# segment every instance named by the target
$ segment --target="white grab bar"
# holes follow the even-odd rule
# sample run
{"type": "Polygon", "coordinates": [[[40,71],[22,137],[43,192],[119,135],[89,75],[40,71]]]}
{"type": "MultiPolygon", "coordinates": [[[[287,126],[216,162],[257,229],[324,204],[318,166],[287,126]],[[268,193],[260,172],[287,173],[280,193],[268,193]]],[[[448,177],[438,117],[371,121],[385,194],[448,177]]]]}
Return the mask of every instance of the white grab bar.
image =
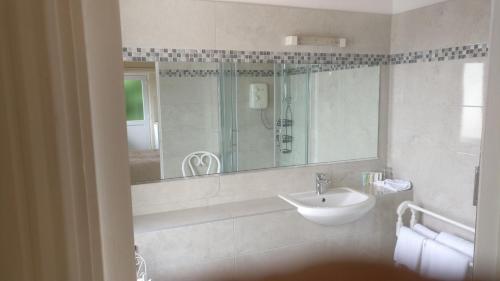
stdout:
{"type": "Polygon", "coordinates": [[[399,230],[403,225],[403,221],[402,217],[406,210],[410,209],[411,213],[410,226],[413,227],[416,223],[416,212],[418,211],[425,214],[437,219],[455,226],[459,228],[470,232],[475,234],[475,229],[471,227],[450,219],[438,214],[420,207],[411,201],[404,201],[398,206],[397,213],[398,217],[396,227],[396,235],[399,235],[399,230]]]}

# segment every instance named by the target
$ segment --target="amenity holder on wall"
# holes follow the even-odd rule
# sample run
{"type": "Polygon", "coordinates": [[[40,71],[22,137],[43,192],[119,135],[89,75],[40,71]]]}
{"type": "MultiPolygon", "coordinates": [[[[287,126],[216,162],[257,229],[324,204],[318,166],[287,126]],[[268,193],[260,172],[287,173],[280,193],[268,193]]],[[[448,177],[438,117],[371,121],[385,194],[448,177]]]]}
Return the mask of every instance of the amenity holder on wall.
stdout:
{"type": "Polygon", "coordinates": [[[329,46],[341,48],[345,48],[347,45],[347,38],[342,38],[326,36],[317,36],[295,35],[285,36],[285,46],[297,46],[301,45],[310,46],[329,46]]]}
{"type": "MultiPolygon", "coordinates": [[[[443,216],[423,208],[419,206],[415,203],[411,201],[404,201],[398,206],[397,211],[398,216],[396,226],[396,236],[398,236],[401,228],[403,225],[403,221],[402,217],[406,211],[406,210],[410,209],[411,213],[410,224],[410,228],[413,228],[417,224],[417,220],[416,213],[419,212],[430,216],[434,218],[452,225],[461,229],[475,234],[475,229],[466,225],[443,216]]],[[[468,266],[472,267],[472,261],[468,266]]]]}

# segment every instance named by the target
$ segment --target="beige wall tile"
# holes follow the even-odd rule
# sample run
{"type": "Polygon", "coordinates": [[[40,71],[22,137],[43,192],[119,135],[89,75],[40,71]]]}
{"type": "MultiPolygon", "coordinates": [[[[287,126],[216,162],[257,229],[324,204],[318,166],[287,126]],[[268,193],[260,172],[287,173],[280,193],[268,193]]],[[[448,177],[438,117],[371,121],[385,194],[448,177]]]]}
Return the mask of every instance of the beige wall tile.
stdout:
{"type": "Polygon", "coordinates": [[[221,271],[225,272],[233,267],[232,262],[234,254],[234,243],[233,220],[225,220],[206,224],[202,224],[167,230],[140,234],[135,236],[135,243],[138,247],[141,254],[146,260],[148,267],[149,277],[155,280],[184,280],[186,275],[190,278],[204,274],[216,273],[221,271]],[[225,267],[226,264],[230,266],[225,267]]]}
{"type": "Polygon", "coordinates": [[[286,273],[292,271],[297,271],[314,264],[322,261],[322,257],[326,255],[325,251],[326,241],[318,241],[316,242],[309,242],[287,247],[273,249],[265,252],[244,255],[235,257],[235,271],[238,276],[243,276],[255,278],[264,277],[268,275],[275,274],[286,273]]]}
{"type": "Polygon", "coordinates": [[[396,53],[466,45],[467,44],[488,42],[489,38],[490,8],[491,0],[455,0],[453,1],[448,1],[434,5],[395,15],[392,18],[391,53],[396,53]]]}
{"type": "Polygon", "coordinates": [[[209,1],[177,0],[120,0],[120,6],[122,33],[122,46],[139,47],[178,48],[205,48],[212,49],[216,48],[215,39],[215,4],[209,1]]]}
{"type": "MultiPolygon", "coordinates": [[[[479,162],[483,105],[486,74],[485,65],[487,58],[472,59],[440,62],[397,65],[391,66],[391,90],[389,104],[388,165],[393,167],[396,177],[410,179],[414,185],[415,200],[425,207],[466,224],[475,225],[475,209],[472,205],[473,191],[474,168],[479,162]]],[[[465,0],[454,0],[400,14],[394,16],[392,22],[391,48],[392,53],[440,48],[488,42],[490,10],[490,0],[471,1],[465,0]]],[[[425,219],[425,222],[439,230],[458,231],[441,223],[425,219]]]]}
{"type": "Polygon", "coordinates": [[[132,193],[133,209],[134,215],[140,215],[148,213],[166,212],[166,211],[203,206],[208,205],[208,199],[216,195],[219,188],[219,176],[206,176],[189,179],[181,179],[169,181],[163,181],[155,183],[136,185],[132,187],[132,193]]]}
{"type": "Polygon", "coordinates": [[[307,9],[226,3],[216,3],[209,1],[185,0],[144,0],[139,2],[132,0],[120,0],[123,45],[133,47],[231,49],[244,50],[291,51],[316,51],[329,52],[333,49],[329,47],[284,47],[284,36],[297,34],[341,36],[348,38],[348,47],[344,49],[334,49],[339,52],[388,53],[390,46],[390,16],[373,14],[307,9]]]}
{"type": "Polygon", "coordinates": [[[263,170],[259,172],[251,172],[225,175],[221,177],[219,197],[212,199],[220,202],[224,201],[228,202],[233,201],[237,201],[275,196],[281,193],[287,193],[311,190],[313,189],[313,181],[315,172],[324,172],[331,175],[331,168],[326,165],[324,166],[305,167],[268,170],[263,170]]]}
{"type": "Polygon", "coordinates": [[[241,255],[258,252],[262,252],[277,248],[280,248],[299,244],[319,238],[318,234],[323,227],[305,220],[296,210],[283,212],[241,218],[235,219],[235,229],[236,243],[235,250],[237,255],[241,255]],[[317,235],[307,235],[315,233],[317,235]]]}
{"type": "MultiPolygon", "coordinates": [[[[469,103],[470,99],[465,98],[470,90],[481,102],[484,89],[480,83],[472,82],[468,85],[471,74],[464,71],[469,64],[485,63],[486,59],[472,59],[443,63],[428,63],[393,66],[392,89],[390,109],[389,157],[388,165],[392,167],[397,178],[406,178],[413,182],[415,190],[415,200],[425,207],[466,224],[475,225],[475,209],[472,205],[473,192],[474,168],[479,163],[480,143],[481,145],[482,106],[469,103]],[[472,117],[468,112],[472,111],[472,117]]],[[[439,229],[444,224],[436,225],[439,229]]]]}
{"type": "Polygon", "coordinates": [[[316,51],[329,52],[333,49],[329,47],[298,47],[292,48],[284,46],[284,38],[288,35],[325,35],[346,37],[348,41],[348,48],[342,49],[334,49],[335,52],[356,52],[387,53],[389,49],[390,27],[390,16],[373,14],[344,12],[321,10],[255,5],[227,3],[217,3],[216,10],[216,29],[217,47],[221,49],[256,50],[285,51],[316,51]]]}

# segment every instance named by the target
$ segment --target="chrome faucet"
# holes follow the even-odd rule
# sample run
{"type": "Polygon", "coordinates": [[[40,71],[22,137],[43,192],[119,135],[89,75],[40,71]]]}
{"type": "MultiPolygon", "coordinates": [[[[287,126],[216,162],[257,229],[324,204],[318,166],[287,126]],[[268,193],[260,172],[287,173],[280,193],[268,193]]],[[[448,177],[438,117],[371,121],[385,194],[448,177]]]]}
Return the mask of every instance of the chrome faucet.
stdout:
{"type": "Polygon", "coordinates": [[[327,179],[327,175],[324,173],[316,173],[315,178],[315,184],[316,194],[319,195],[325,193],[328,186],[331,182],[331,180],[327,179]]]}

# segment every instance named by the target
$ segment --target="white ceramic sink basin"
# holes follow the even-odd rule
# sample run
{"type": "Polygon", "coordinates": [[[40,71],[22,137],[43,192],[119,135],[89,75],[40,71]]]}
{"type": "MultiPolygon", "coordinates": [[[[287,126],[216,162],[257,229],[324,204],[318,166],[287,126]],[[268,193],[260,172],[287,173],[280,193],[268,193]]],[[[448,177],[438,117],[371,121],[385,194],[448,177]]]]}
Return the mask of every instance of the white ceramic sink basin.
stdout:
{"type": "Polygon", "coordinates": [[[279,197],[297,208],[298,212],[308,220],[324,225],[336,225],[348,223],[359,219],[373,208],[375,204],[375,197],[371,195],[359,192],[350,188],[344,187],[331,189],[326,193],[318,195],[314,191],[284,195],[279,195],[279,197]]]}

